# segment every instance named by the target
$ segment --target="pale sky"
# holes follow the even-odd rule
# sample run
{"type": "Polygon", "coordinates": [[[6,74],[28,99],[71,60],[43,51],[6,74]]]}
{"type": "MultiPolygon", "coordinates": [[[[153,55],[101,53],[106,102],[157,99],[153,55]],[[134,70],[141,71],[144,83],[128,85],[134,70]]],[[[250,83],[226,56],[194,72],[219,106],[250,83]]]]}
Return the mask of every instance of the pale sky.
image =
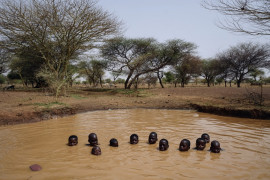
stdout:
{"type": "Polygon", "coordinates": [[[181,39],[195,44],[198,46],[196,54],[202,58],[214,58],[216,54],[240,43],[245,42],[269,43],[270,37],[266,36],[262,37],[246,35],[233,33],[219,28],[216,25],[224,16],[216,12],[207,10],[201,6],[201,0],[99,0],[98,4],[105,10],[110,12],[123,21],[125,29],[124,36],[130,38],[147,38],[151,37],[156,39],[161,42],[172,39],[181,39]]]}

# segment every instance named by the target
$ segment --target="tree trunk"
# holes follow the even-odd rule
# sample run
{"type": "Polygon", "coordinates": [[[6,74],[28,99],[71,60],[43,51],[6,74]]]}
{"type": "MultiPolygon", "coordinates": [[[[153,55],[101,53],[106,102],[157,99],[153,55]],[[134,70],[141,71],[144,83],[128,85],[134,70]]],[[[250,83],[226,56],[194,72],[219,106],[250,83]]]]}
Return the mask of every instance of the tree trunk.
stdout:
{"type": "Polygon", "coordinates": [[[182,79],[181,83],[181,87],[184,87],[184,83],[185,84],[182,79]]]}
{"type": "Polygon", "coordinates": [[[102,83],[102,78],[100,77],[99,79],[101,88],[103,88],[102,83]]]}
{"type": "Polygon", "coordinates": [[[162,88],[164,88],[161,77],[160,78],[159,70],[157,73],[157,76],[159,80],[159,82],[162,88]]]}
{"type": "MultiPolygon", "coordinates": [[[[137,77],[135,76],[130,82],[127,86],[126,90],[127,89],[130,89],[132,85],[136,80],[137,78],[138,80],[138,75],[137,77]]],[[[136,88],[136,87],[135,86],[135,88],[136,88]]]]}
{"type": "Polygon", "coordinates": [[[162,88],[164,88],[164,84],[163,86],[162,80],[158,74],[158,76],[159,82],[162,88]]]}
{"type": "Polygon", "coordinates": [[[240,88],[240,86],[241,80],[237,80],[237,87],[240,88]]]}
{"type": "Polygon", "coordinates": [[[210,87],[210,80],[208,79],[206,79],[207,83],[207,87],[210,87]]]}
{"type": "Polygon", "coordinates": [[[128,83],[133,73],[133,71],[130,71],[130,72],[124,84],[125,85],[125,89],[130,89],[131,86],[128,85],[128,83]]]}
{"type": "Polygon", "coordinates": [[[225,82],[225,87],[227,87],[227,81],[223,81],[225,82]]]}

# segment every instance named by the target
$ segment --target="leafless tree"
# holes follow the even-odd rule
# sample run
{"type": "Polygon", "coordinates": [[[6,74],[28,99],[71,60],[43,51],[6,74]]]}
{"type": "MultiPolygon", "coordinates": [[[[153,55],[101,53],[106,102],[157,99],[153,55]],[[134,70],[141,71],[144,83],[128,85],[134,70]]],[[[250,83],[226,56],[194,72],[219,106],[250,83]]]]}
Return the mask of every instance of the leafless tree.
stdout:
{"type": "Polygon", "coordinates": [[[269,50],[269,46],[267,45],[262,45],[250,43],[241,43],[218,55],[218,59],[226,63],[227,65],[230,73],[232,73],[237,83],[237,85],[239,88],[241,83],[247,75],[257,69],[265,67],[266,64],[269,63],[269,59],[270,55],[269,50]]]}
{"type": "Polygon", "coordinates": [[[95,1],[91,0],[13,0],[2,0],[0,8],[0,29],[1,45],[14,52],[23,47],[29,47],[40,54],[45,63],[44,71],[45,77],[49,77],[51,78],[56,96],[57,96],[65,86],[67,79],[67,69],[70,62],[76,58],[78,54],[80,54],[95,47],[95,43],[102,41],[110,35],[118,31],[120,23],[109,13],[103,10],[97,6],[95,1]]]}
{"type": "Polygon", "coordinates": [[[204,0],[202,4],[205,8],[217,11],[222,14],[225,15],[225,19],[221,21],[219,27],[230,31],[250,34],[251,35],[270,35],[270,0],[204,0]]]}

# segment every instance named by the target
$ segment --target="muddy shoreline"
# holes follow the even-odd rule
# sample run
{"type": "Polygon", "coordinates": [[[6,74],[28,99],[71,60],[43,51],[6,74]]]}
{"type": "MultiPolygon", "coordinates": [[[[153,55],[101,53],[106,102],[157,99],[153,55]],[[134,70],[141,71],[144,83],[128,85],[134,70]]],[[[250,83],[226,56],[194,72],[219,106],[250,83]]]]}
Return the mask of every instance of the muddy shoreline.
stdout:
{"type": "MultiPolygon", "coordinates": [[[[0,93],[0,125],[9,125],[25,123],[29,123],[61,117],[90,111],[117,109],[131,109],[136,108],[159,109],[198,110],[196,111],[224,116],[240,117],[244,118],[261,119],[270,119],[270,87],[265,87],[264,92],[265,101],[263,106],[256,106],[251,104],[246,98],[246,89],[217,87],[213,87],[209,88],[205,87],[186,87],[184,88],[168,88],[142,89],[137,91],[133,91],[120,89],[79,89],[70,91],[69,96],[60,98],[56,100],[53,96],[49,96],[41,92],[37,92],[21,90],[5,92],[0,93]]],[[[250,89],[255,91],[256,89],[250,89]]]]}
{"type": "Polygon", "coordinates": [[[38,112],[27,112],[23,114],[18,114],[14,117],[9,117],[0,115],[0,126],[5,125],[12,125],[26,123],[32,123],[50,119],[59,118],[80,113],[92,111],[122,109],[132,109],[136,108],[157,109],[164,109],[187,110],[195,110],[201,112],[213,114],[217,115],[244,118],[259,119],[270,120],[270,113],[266,111],[257,109],[248,110],[244,110],[232,109],[223,107],[223,108],[212,106],[207,106],[195,104],[187,104],[180,107],[174,107],[170,106],[165,108],[164,107],[138,106],[123,107],[107,106],[91,108],[90,109],[84,108],[80,108],[76,107],[70,108],[68,107],[42,111],[38,112]]]}

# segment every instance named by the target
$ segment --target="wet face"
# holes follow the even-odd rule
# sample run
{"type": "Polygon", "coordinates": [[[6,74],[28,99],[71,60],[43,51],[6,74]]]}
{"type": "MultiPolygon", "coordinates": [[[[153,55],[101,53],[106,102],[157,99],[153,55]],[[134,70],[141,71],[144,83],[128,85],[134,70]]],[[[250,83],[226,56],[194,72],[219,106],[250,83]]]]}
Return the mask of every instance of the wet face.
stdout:
{"type": "Polygon", "coordinates": [[[137,144],[139,141],[138,135],[136,134],[132,134],[130,137],[130,144],[137,144]]]}
{"type": "Polygon", "coordinates": [[[169,147],[168,141],[165,139],[161,139],[159,143],[159,150],[162,151],[166,151],[169,147]]]}
{"type": "Polygon", "coordinates": [[[190,141],[186,139],[184,139],[180,142],[179,149],[181,151],[188,151],[190,148],[190,141]]]}
{"type": "Polygon", "coordinates": [[[74,146],[78,144],[78,140],[77,136],[73,135],[69,137],[68,142],[69,147],[70,146],[74,146]]]}
{"type": "Polygon", "coordinates": [[[94,146],[98,145],[98,139],[96,134],[95,133],[91,133],[90,135],[89,133],[88,141],[90,144],[90,146],[94,146]]]}
{"type": "Polygon", "coordinates": [[[152,131],[149,135],[149,139],[148,140],[149,144],[155,144],[158,139],[157,138],[157,133],[153,132],[152,131]]]}
{"type": "Polygon", "coordinates": [[[118,143],[117,139],[114,138],[110,140],[110,146],[114,147],[118,147],[118,143]]]}
{"type": "Polygon", "coordinates": [[[207,134],[205,133],[201,135],[201,138],[205,140],[207,144],[208,143],[210,142],[210,136],[207,134]]]}
{"type": "Polygon", "coordinates": [[[94,146],[92,149],[91,154],[96,155],[101,155],[101,150],[99,146],[94,146]]]}
{"type": "Polygon", "coordinates": [[[220,153],[221,148],[220,147],[220,143],[217,141],[215,140],[211,142],[211,144],[210,151],[214,153],[220,153]]]}
{"type": "Polygon", "coordinates": [[[206,141],[204,139],[200,138],[199,137],[196,141],[196,149],[199,150],[204,150],[204,149],[206,145],[206,141]]]}

